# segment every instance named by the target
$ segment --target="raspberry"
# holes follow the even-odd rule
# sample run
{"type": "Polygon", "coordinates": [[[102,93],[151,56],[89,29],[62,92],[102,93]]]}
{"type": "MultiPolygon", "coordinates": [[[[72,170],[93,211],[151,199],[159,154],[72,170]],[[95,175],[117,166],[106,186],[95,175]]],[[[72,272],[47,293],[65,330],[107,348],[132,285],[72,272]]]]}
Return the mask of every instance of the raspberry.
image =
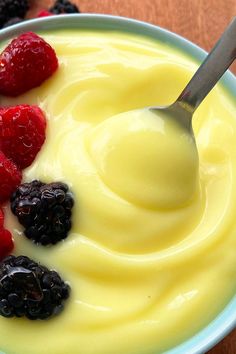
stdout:
{"type": "Polygon", "coordinates": [[[50,12],[46,10],[42,10],[38,13],[37,17],[46,17],[54,15],[50,12]]]}
{"type": "Polygon", "coordinates": [[[24,256],[20,256],[16,257],[11,255],[4,259],[0,264],[0,315],[7,317],[22,317],[24,316],[31,320],[44,319],[60,313],[64,306],[64,301],[67,300],[70,294],[70,288],[68,284],[63,281],[58,273],[43,266],[24,256]]]}
{"type": "Polygon", "coordinates": [[[2,209],[0,207],[0,231],[3,227],[4,223],[4,214],[2,209]]]}
{"type": "Polygon", "coordinates": [[[24,183],[18,187],[11,197],[11,209],[14,215],[16,215],[19,221],[25,228],[24,232],[27,238],[31,239],[34,243],[41,243],[42,245],[55,244],[66,238],[71,227],[71,211],[74,203],[72,195],[69,191],[67,185],[61,182],[57,182],[46,184],[36,180],[29,183],[24,183]]]}
{"type": "Polygon", "coordinates": [[[11,233],[7,230],[4,229],[4,214],[2,209],[0,207],[0,260],[7,256],[12,250],[14,246],[11,233]]]}
{"type": "Polygon", "coordinates": [[[8,255],[12,250],[14,246],[11,233],[7,230],[5,229],[1,229],[0,232],[0,259],[2,259],[8,255]]]}
{"type": "Polygon", "coordinates": [[[23,169],[30,165],[34,160],[37,154],[40,150],[45,140],[46,119],[43,112],[38,106],[22,105],[11,107],[6,107],[0,108],[0,149],[8,158],[13,160],[20,169],[23,169]]]}
{"type": "Polygon", "coordinates": [[[22,177],[22,173],[21,172],[13,162],[5,156],[3,152],[0,151],[0,202],[4,202],[8,200],[13,192],[14,192],[19,185],[21,181],[22,177]]]}
{"type": "Polygon", "coordinates": [[[11,42],[1,54],[0,57],[0,94],[14,97],[24,93],[31,89],[39,86],[55,72],[58,67],[58,61],[54,49],[40,37],[36,33],[28,32],[19,36],[11,42]]]}

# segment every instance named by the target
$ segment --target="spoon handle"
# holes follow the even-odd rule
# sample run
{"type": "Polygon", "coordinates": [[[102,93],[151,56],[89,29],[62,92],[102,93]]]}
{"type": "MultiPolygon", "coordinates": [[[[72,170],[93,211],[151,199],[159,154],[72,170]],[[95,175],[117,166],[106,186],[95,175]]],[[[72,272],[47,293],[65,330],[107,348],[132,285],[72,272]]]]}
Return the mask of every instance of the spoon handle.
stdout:
{"type": "Polygon", "coordinates": [[[176,103],[177,103],[190,112],[188,113],[193,113],[197,108],[202,101],[215,85],[224,73],[236,58],[236,16],[234,18],[212,50],[209,54],[178,98],[176,103]]]}

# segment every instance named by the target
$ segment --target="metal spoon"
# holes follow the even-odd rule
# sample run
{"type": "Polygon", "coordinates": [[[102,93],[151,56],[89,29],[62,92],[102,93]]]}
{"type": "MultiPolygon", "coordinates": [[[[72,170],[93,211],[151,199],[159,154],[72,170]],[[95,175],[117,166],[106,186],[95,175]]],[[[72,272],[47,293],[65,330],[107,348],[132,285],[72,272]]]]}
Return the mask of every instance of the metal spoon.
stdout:
{"type": "Polygon", "coordinates": [[[192,120],[193,114],[197,108],[219,80],[235,59],[236,57],[236,16],[233,20],[218,41],[187,85],[174,103],[168,106],[156,107],[152,107],[150,108],[152,112],[160,115],[165,118],[172,118],[183,124],[184,127],[187,128],[194,138],[194,134],[192,128],[192,120]]]}

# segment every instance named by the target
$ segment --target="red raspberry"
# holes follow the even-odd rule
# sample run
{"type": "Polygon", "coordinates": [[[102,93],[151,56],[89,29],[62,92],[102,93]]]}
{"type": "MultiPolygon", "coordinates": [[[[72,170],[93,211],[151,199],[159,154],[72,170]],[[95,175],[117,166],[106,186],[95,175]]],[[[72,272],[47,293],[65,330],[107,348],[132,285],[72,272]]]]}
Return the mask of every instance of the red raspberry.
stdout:
{"type": "Polygon", "coordinates": [[[35,87],[39,86],[55,72],[58,67],[58,61],[54,49],[40,37],[36,33],[28,32],[21,35],[12,41],[0,55],[0,95],[17,96],[35,87]]]}
{"type": "Polygon", "coordinates": [[[0,232],[0,260],[1,260],[7,256],[12,250],[14,247],[14,245],[11,233],[7,230],[5,229],[1,229],[0,232]]]}
{"type": "Polygon", "coordinates": [[[21,172],[14,163],[5,156],[3,152],[0,151],[0,202],[4,202],[8,200],[12,194],[20,184],[22,178],[22,174],[21,172]]]}
{"type": "Polygon", "coordinates": [[[23,105],[19,105],[14,107],[6,107],[0,108],[0,149],[8,158],[13,160],[16,165],[21,169],[23,169],[32,164],[37,154],[40,150],[45,140],[46,121],[43,111],[37,106],[23,105]]]}
{"type": "Polygon", "coordinates": [[[1,260],[7,256],[12,250],[14,246],[14,245],[11,233],[8,230],[4,229],[4,214],[2,209],[0,207],[0,260],[1,260]]]}
{"type": "Polygon", "coordinates": [[[46,10],[42,10],[38,13],[37,17],[46,17],[54,15],[50,12],[46,10]]]}
{"type": "Polygon", "coordinates": [[[0,207],[0,231],[3,227],[4,223],[4,214],[2,209],[0,207]]]}

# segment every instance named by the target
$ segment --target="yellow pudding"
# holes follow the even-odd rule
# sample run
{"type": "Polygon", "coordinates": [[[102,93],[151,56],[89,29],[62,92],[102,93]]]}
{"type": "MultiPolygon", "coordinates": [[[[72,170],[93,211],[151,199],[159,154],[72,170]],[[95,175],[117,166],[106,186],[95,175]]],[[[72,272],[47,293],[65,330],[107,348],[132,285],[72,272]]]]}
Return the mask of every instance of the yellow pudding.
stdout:
{"type": "Polygon", "coordinates": [[[24,171],[24,181],[39,179],[44,182],[59,181],[67,182],[74,194],[73,227],[66,241],[51,247],[36,246],[22,235],[22,229],[7,207],[7,227],[12,231],[15,241],[15,255],[24,254],[60,272],[63,278],[71,283],[72,294],[60,316],[44,321],[0,318],[0,349],[7,354],[155,354],[162,353],[188,338],[209,323],[223,308],[235,292],[236,286],[236,226],[234,222],[236,193],[236,154],[234,149],[236,132],[235,104],[220,85],[214,89],[195,114],[194,127],[199,156],[199,170],[195,147],[182,129],[140,109],[148,106],[169,104],[174,101],[197,68],[197,64],[183,54],[165,44],[134,35],[115,32],[87,32],[74,30],[42,35],[56,50],[60,63],[59,71],[40,87],[14,99],[0,98],[3,104],[29,103],[38,104],[46,113],[48,120],[47,139],[34,164],[24,171]]]}
{"type": "Polygon", "coordinates": [[[102,179],[112,190],[125,199],[132,202],[137,205],[154,208],[171,208],[183,206],[192,199],[197,190],[198,178],[198,157],[194,139],[186,128],[165,113],[152,111],[148,109],[141,109],[133,111],[129,111],[112,117],[97,125],[92,131],[89,137],[88,150],[91,155],[98,172],[102,179]]]}

